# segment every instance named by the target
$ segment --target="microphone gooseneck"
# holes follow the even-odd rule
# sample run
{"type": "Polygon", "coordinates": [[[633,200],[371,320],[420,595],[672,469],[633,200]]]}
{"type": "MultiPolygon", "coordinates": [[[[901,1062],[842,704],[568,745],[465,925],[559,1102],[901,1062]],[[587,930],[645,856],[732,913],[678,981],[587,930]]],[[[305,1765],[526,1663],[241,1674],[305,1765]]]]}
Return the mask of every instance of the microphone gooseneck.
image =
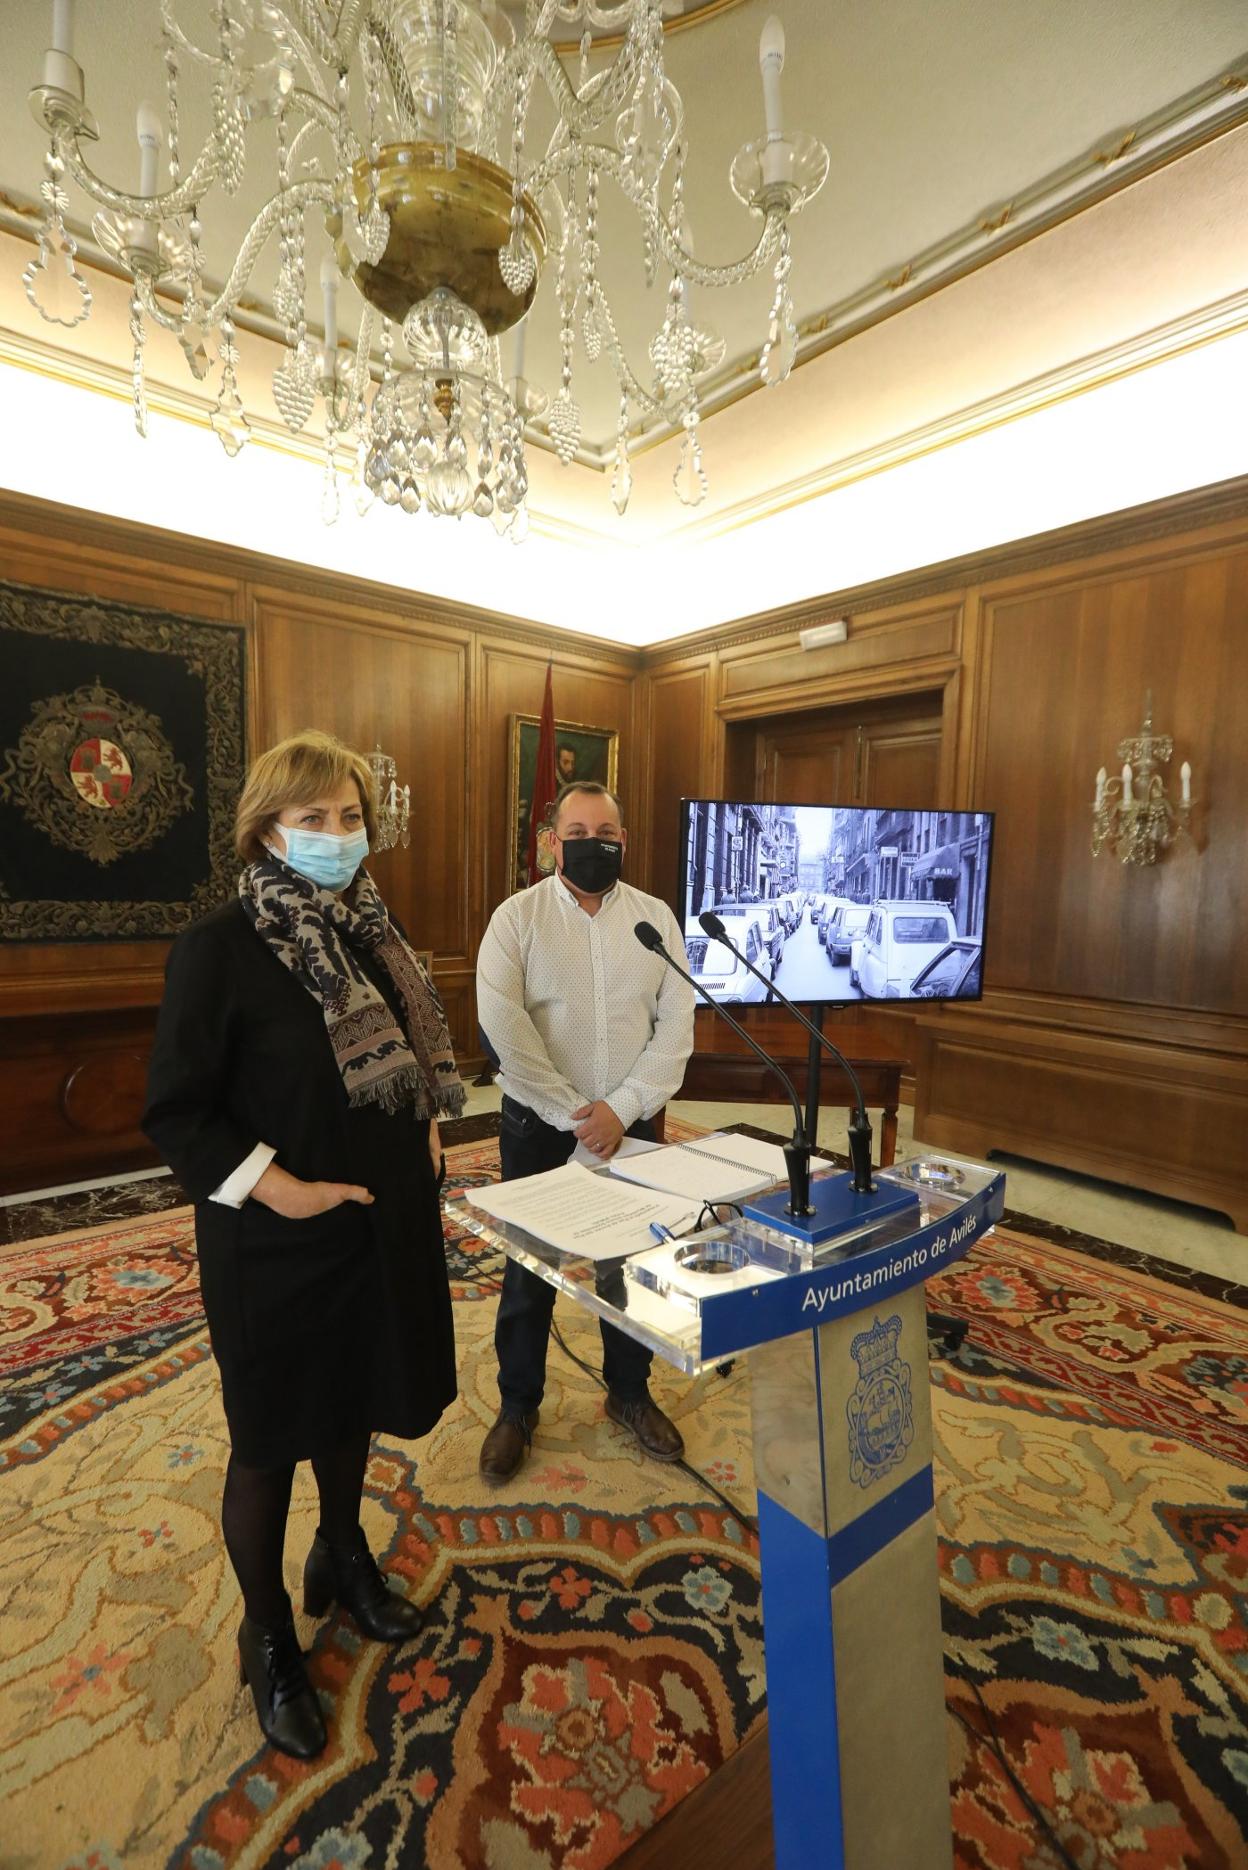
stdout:
{"type": "Polygon", "coordinates": [[[660,955],[667,965],[690,984],[694,989],[738,1034],[782,1083],[792,1103],[795,1121],[793,1139],[784,1149],[790,1184],[790,1213],[800,1217],[812,1213],[809,1198],[811,1143],[806,1137],[802,1107],[790,1078],[739,1022],[726,1012],[699,982],[676,963],[666,949],[660,932],[650,923],[643,920],[635,925],[634,934],[643,947],[660,955]]]}
{"type": "Polygon", "coordinates": [[[698,918],[701,927],[708,936],[725,946],[741,961],[748,971],[766,984],[776,999],[828,1050],[844,1069],[853,1087],[857,1107],[849,1127],[849,1151],[853,1172],[853,1187],[860,1193],[872,1193],[871,1160],[872,1132],[859,1080],[849,1060],[807,1016],[782,993],[775,983],[752,964],[731,939],[721,918],[712,911],[704,911],[698,918]]]}

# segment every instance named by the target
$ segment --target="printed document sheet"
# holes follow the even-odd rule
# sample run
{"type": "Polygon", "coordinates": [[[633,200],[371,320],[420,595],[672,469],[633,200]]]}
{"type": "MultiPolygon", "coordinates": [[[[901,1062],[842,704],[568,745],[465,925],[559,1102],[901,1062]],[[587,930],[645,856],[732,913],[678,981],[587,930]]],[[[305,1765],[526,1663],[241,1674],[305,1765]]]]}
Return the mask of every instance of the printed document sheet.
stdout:
{"type": "MultiPolygon", "coordinates": [[[[619,1144],[612,1161],[635,1155],[652,1152],[661,1147],[654,1142],[625,1135],[619,1144]]],[[[575,1150],[569,1160],[590,1169],[603,1167],[603,1158],[594,1153],[578,1140],[575,1150]]]]}
{"type": "Polygon", "coordinates": [[[614,1175],[652,1188],[699,1201],[728,1202],[738,1200],[787,1177],[787,1168],[781,1147],[745,1135],[714,1133],[689,1142],[662,1147],[639,1156],[613,1157],[609,1165],[614,1175]]]}
{"type": "Polygon", "coordinates": [[[566,1252],[593,1259],[617,1258],[654,1246],[651,1223],[673,1230],[688,1226],[696,1217],[697,1203],[623,1183],[609,1176],[569,1163],[557,1169],[505,1183],[463,1191],[468,1203],[497,1219],[505,1221],[566,1252]]]}

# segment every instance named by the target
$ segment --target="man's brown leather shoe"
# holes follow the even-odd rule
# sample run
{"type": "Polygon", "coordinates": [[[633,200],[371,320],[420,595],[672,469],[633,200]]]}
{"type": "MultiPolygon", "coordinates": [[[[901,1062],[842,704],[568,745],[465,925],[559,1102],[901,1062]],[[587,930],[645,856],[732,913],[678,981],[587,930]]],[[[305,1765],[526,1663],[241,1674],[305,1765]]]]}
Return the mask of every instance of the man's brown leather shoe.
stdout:
{"type": "Polygon", "coordinates": [[[479,1456],[479,1471],[483,1478],[493,1482],[502,1482],[510,1479],[518,1471],[531,1444],[532,1432],[539,1420],[539,1410],[534,1410],[522,1417],[503,1410],[485,1438],[479,1456]]]}
{"type": "Polygon", "coordinates": [[[608,1393],[605,1405],[606,1416],[634,1434],[644,1453],[661,1462],[677,1462],[684,1456],[684,1441],[675,1424],[647,1395],[630,1402],[608,1393]]]}

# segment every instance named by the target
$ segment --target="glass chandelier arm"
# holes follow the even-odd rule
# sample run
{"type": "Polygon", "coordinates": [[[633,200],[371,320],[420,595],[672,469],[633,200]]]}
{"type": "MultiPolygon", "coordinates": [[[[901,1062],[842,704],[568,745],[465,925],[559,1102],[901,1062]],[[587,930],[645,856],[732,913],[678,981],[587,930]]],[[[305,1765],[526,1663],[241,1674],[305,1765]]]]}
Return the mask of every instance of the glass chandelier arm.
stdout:
{"type": "Polygon", "coordinates": [[[596,307],[601,329],[603,348],[609,357],[622,390],[649,415],[675,421],[679,419],[680,402],[670,405],[655,397],[642,384],[633,372],[624,352],[606,294],[600,282],[597,295],[596,307]]]}
{"type": "Polygon", "coordinates": [[[247,282],[257,257],[285,211],[292,209],[300,211],[311,205],[332,206],[335,200],[334,181],[317,178],[309,178],[293,184],[284,192],[270,199],[255,218],[240,248],[229,277],[218,296],[203,308],[204,323],[214,325],[236,301],[247,282]]]}
{"type": "Polygon", "coordinates": [[[133,289],[143,311],[153,322],[172,334],[180,337],[183,332],[187,307],[184,305],[178,316],[167,312],[160,304],[156,296],[152,277],[144,271],[134,275],[133,289]]]}
{"type": "Polygon", "coordinates": [[[787,217],[787,209],[779,204],[768,207],[756,246],[739,261],[715,267],[699,261],[685,250],[663,216],[656,212],[650,200],[636,189],[618,152],[604,145],[567,144],[549,154],[527,179],[527,190],[535,197],[552,187],[559,178],[581,167],[594,166],[612,177],[635,208],[654,243],[673,270],[691,285],[713,289],[739,284],[753,276],[772,257],[787,217]]]}
{"type": "MultiPolygon", "coordinates": [[[[159,0],[162,26],[172,41],[195,60],[212,67],[226,68],[227,64],[218,51],[209,51],[190,38],[176,18],[176,0],[159,0]]],[[[296,57],[304,68],[313,89],[320,98],[328,102],[329,92],[321,71],[321,59],[287,14],[283,21],[283,35],[296,57]]]]}
{"type": "Polygon", "coordinates": [[[219,52],[206,50],[189,37],[176,18],[176,0],[161,0],[160,11],[163,29],[180,50],[185,52],[199,62],[214,66],[222,64],[219,52]]]}
{"type": "Polygon", "coordinates": [[[343,0],[339,15],[335,39],[340,55],[339,64],[347,64],[354,55],[360,34],[364,27],[368,0],[343,0]]]}
{"type": "MultiPolygon", "coordinates": [[[[332,136],[336,136],[341,128],[338,110],[326,99],[302,89],[297,89],[291,92],[286,104],[287,110],[300,110],[308,121],[301,126],[292,142],[289,154],[292,162],[299,143],[306,131],[313,126],[323,129],[332,136]]],[[[348,154],[352,163],[362,157],[363,151],[355,132],[351,129],[347,143],[348,154]]]]}
{"type": "Polygon", "coordinates": [[[513,96],[518,75],[525,70],[541,74],[560,120],[576,140],[593,137],[608,121],[612,122],[628,101],[636,85],[637,69],[643,46],[642,35],[632,25],[610,71],[587,99],[580,98],[550,40],[527,40],[510,51],[501,60],[490,91],[490,123],[513,96]]]}
{"type": "Polygon", "coordinates": [[[215,136],[211,135],[189,173],[172,189],[154,196],[136,196],[113,188],[94,173],[81,155],[77,132],[67,132],[58,139],[58,146],[74,179],[87,195],[102,205],[141,219],[155,221],[174,218],[191,210],[202,198],[218,175],[219,159],[215,136]]]}
{"type": "MultiPolygon", "coordinates": [[[[315,0],[287,0],[285,11],[295,18],[304,36],[322,62],[336,71],[345,63],[349,63],[350,47],[344,60],[341,53],[339,40],[328,31],[321,18],[315,0]]],[[[344,12],[358,10],[344,7],[344,12]]]]}

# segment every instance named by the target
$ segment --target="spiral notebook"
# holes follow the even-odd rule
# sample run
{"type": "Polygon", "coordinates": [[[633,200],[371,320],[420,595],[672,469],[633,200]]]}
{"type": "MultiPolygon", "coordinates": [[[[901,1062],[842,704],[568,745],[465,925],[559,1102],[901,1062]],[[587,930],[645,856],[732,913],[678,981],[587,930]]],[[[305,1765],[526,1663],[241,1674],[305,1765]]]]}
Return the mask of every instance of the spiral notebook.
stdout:
{"type": "Polygon", "coordinates": [[[643,1186],[700,1201],[735,1201],[772,1185],[788,1176],[782,1148],[745,1135],[714,1133],[691,1142],[664,1146],[638,1154],[613,1158],[608,1166],[615,1175],[643,1186]]]}

